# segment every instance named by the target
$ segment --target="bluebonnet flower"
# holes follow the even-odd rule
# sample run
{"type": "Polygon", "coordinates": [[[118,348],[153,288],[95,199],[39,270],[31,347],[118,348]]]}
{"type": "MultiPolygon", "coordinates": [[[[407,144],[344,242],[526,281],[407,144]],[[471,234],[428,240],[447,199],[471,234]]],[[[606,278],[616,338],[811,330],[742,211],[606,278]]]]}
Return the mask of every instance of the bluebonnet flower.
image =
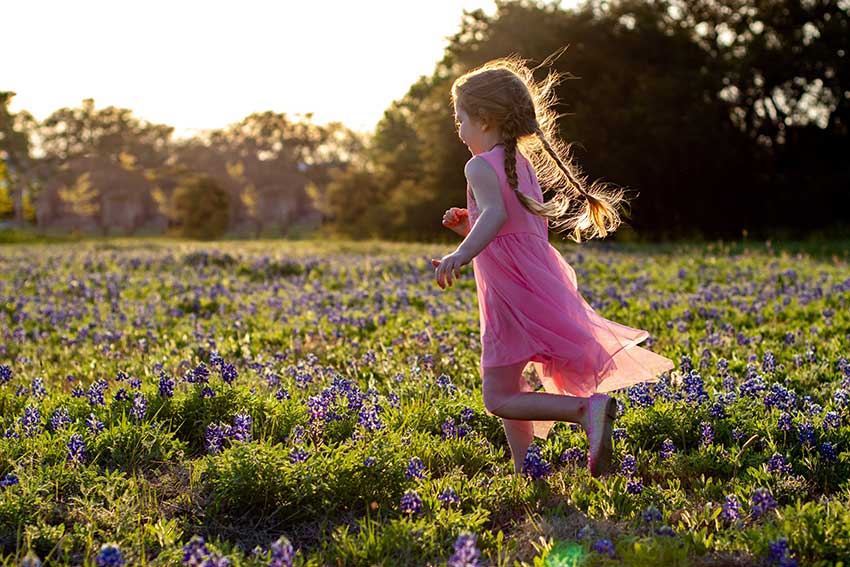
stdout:
{"type": "Polygon", "coordinates": [[[844,407],[850,404],[850,393],[848,393],[846,389],[841,388],[836,390],[834,394],[833,399],[837,407],[844,407]]]}
{"type": "Polygon", "coordinates": [[[676,448],[671,439],[667,438],[663,441],[660,451],[660,456],[663,461],[671,457],[674,452],[675,452],[676,448]]]}
{"type": "Polygon", "coordinates": [[[456,492],[453,488],[449,487],[442,491],[440,495],[438,495],[437,499],[446,506],[449,506],[453,503],[460,504],[460,499],[456,492]]]}
{"type": "Polygon", "coordinates": [[[561,463],[568,462],[578,462],[586,456],[586,451],[578,447],[572,447],[565,450],[562,454],[559,460],[561,463]]]}
{"type": "Polygon", "coordinates": [[[786,412],[782,412],[778,418],[778,422],[777,426],[779,430],[784,431],[792,431],[793,429],[792,416],[786,412]]]}
{"type": "Polygon", "coordinates": [[[86,425],[92,433],[96,435],[104,429],[104,424],[97,419],[94,413],[91,413],[89,417],[86,420],[86,425]]]}
{"type": "Polygon", "coordinates": [[[210,371],[204,362],[202,360],[195,368],[191,373],[187,375],[187,381],[194,383],[207,383],[209,378],[210,371]]]}
{"type": "Polygon", "coordinates": [[[284,536],[280,536],[276,541],[272,543],[270,547],[271,553],[271,562],[269,563],[269,567],[293,567],[293,563],[294,553],[292,543],[284,536]]]}
{"type": "Polygon", "coordinates": [[[770,351],[766,351],[763,356],[762,371],[767,373],[771,373],[775,372],[776,366],[776,360],[774,354],[770,351]]]}
{"type": "Polygon", "coordinates": [[[723,518],[730,521],[734,521],[739,519],[741,515],[741,510],[740,503],[736,495],[727,495],[726,499],[722,506],[722,511],[720,515],[723,518]]]}
{"type": "Polygon", "coordinates": [[[457,391],[457,387],[451,383],[449,376],[445,374],[440,374],[436,380],[437,385],[442,389],[445,389],[448,393],[453,393],[457,391]]]}
{"type": "Polygon", "coordinates": [[[87,394],[89,401],[92,406],[104,405],[104,393],[107,387],[107,381],[100,379],[92,383],[88,389],[87,394]]]}
{"type": "Polygon", "coordinates": [[[637,465],[636,458],[632,455],[627,455],[623,457],[621,467],[621,471],[623,475],[631,477],[635,474],[637,469],[637,465]]]}
{"type": "Polygon", "coordinates": [[[67,444],[68,451],[67,460],[68,461],[74,464],[81,464],[86,462],[86,457],[84,444],[82,436],[78,434],[72,434],[67,444]]]}
{"type": "Polygon", "coordinates": [[[114,393],[113,399],[117,402],[130,399],[129,395],[125,387],[121,387],[114,393]]]}
{"type": "Polygon", "coordinates": [[[709,416],[715,419],[721,419],[726,417],[725,406],[720,401],[716,401],[712,403],[709,409],[709,416]]]}
{"type": "Polygon", "coordinates": [[[630,478],[627,482],[626,488],[628,493],[633,494],[639,494],[642,492],[643,488],[642,480],[640,479],[630,478]]]}
{"type": "Polygon", "coordinates": [[[656,528],[655,532],[657,535],[670,536],[675,536],[675,531],[671,526],[667,525],[663,525],[656,528]]]}
{"type": "Polygon", "coordinates": [[[647,523],[660,522],[662,519],[662,515],[660,511],[657,507],[653,505],[649,505],[642,513],[643,520],[647,523]]]}
{"type": "Polygon", "coordinates": [[[238,372],[235,367],[235,366],[229,363],[225,363],[221,366],[220,371],[221,377],[223,381],[230,385],[238,378],[238,372]]]}
{"type": "Polygon", "coordinates": [[[208,398],[215,397],[216,393],[214,389],[210,386],[206,385],[202,387],[200,395],[201,398],[208,398]]]}
{"type": "Polygon", "coordinates": [[[144,419],[148,403],[146,398],[142,392],[134,392],[133,399],[133,404],[130,413],[131,417],[136,421],[140,421],[144,419]]]}
{"type": "Polygon", "coordinates": [[[835,447],[831,442],[825,441],[820,444],[819,448],[819,452],[826,462],[835,462],[837,458],[835,447]]]}
{"type": "Polygon", "coordinates": [[[399,395],[394,392],[392,392],[387,395],[387,400],[391,407],[398,409],[400,406],[400,400],[399,395]]]}
{"type": "Polygon", "coordinates": [[[50,420],[51,428],[56,431],[73,422],[68,410],[63,407],[55,409],[50,420]]]}
{"type": "Polygon", "coordinates": [[[10,367],[4,364],[0,364],[0,385],[3,385],[9,382],[12,378],[12,371],[10,367]]]}
{"type": "Polygon", "coordinates": [[[364,461],[364,465],[366,466],[370,466],[374,465],[376,461],[376,457],[372,456],[368,456],[364,461]]]}
{"type": "Polygon", "coordinates": [[[766,408],[776,407],[783,410],[793,410],[797,403],[797,397],[796,393],[787,389],[780,384],[774,383],[770,385],[769,392],[766,393],[763,400],[766,408]]]}
{"type": "Polygon", "coordinates": [[[683,388],[687,396],[686,398],[688,402],[693,402],[700,403],[708,401],[709,397],[704,388],[704,382],[697,370],[691,370],[688,375],[683,377],[683,388]]]}
{"type": "Polygon", "coordinates": [[[385,428],[385,424],[379,418],[374,407],[369,407],[364,405],[358,412],[358,423],[370,432],[380,430],[385,428]]]}
{"type": "Polygon", "coordinates": [[[778,453],[774,452],[768,461],[767,468],[769,472],[773,472],[790,473],[792,469],[791,465],[787,461],[784,456],[778,453]]]}
{"type": "Polygon", "coordinates": [[[775,508],[777,503],[767,489],[759,487],[755,489],[751,497],[751,508],[753,516],[757,518],[772,509],[775,508]]]}
{"type": "Polygon", "coordinates": [[[600,538],[593,544],[592,549],[596,552],[602,554],[606,554],[613,559],[615,556],[615,547],[613,543],[610,539],[606,538],[600,538]]]}
{"type": "Polygon", "coordinates": [[[26,437],[30,437],[39,433],[41,425],[41,420],[40,413],[37,407],[28,405],[24,409],[24,415],[18,420],[26,437]]]}
{"type": "Polygon", "coordinates": [[[701,432],[701,445],[706,446],[711,445],[714,439],[714,435],[713,430],[710,423],[703,421],[700,422],[701,432]]]}
{"type": "Polygon", "coordinates": [[[739,390],[741,395],[756,398],[766,389],[766,385],[763,379],[760,376],[756,375],[747,379],[740,385],[739,390]]]}
{"type": "Polygon", "coordinates": [[[291,399],[291,395],[289,393],[285,388],[281,387],[282,388],[278,388],[275,394],[275,398],[279,401],[286,399],[288,400],[291,399]]]}
{"type": "Polygon", "coordinates": [[[46,395],[46,391],[43,385],[45,380],[41,377],[35,377],[31,382],[31,391],[33,395],[38,399],[42,398],[46,395]]]}
{"type": "Polygon", "coordinates": [[[476,543],[477,535],[470,533],[461,533],[453,545],[454,549],[454,553],[447,562],[447,567],[477,567],[480,552],[476,547],[476,543]]]}
{"type": "Polygon", "coordinates": [[[836,429],[840,428],[840,415],[834,411],[830,411],[825,414],[823,421],[823,428],[826,432],[830,427],[836,429]]]}
{"type": "Polygon", "coordinates": [[[639,383],[633,386],[632,386],[627,389],[627,394],[630,404],[634,407],[651,407],[654,401],[651,390],[648,384],[644,383],[639,383]]]}
{"type": "Polygon", "coordinates": [[[682,375],[686,375],[693,369],[693,365],[691,359],[687,354],[682,354],[680,361],[680,365],[679,369],[682,375]]]}
{"type": "Polygon", "coordinates": [[[310,453],[305,450],[301,447],[295,447],[291,449],[289,456],[290,463],[295,463],[305,461],[308,457],[310,453]]]}
{"type": "Polygon", "coordinates": [[[410,459],[409,463],[405,472],[405,477],[409,479],[412,478],[424,478],[424,465],[419,457],[414,456],[410,459]]]}
{"type": "Polygon", "coordinates": [[[226,567],[230,565],[230,561],[225,557],[221,557],[216,554],[210,552],[206,545],[203,537],[198,535],[194,535],[187,544],[183,546],[183,551],[182,564],[194,567],[226,567]]]}
{"type": "Polygon", "coordinates": [[[128,374],[122,370],[118,370],[116,373],[115,379],[118,383],[119,382],[126,380],[129,378],[128,374]]]}
{"type": "Polygon", "coordinates": [[[218,424],[209,424],[206,431],[205,438],[207,450],[212,454],[217,454],[223,447],[224,439],[229,435],[229,426],[225,426],[218,424]]]}
{"type": "Polygon", "coordinates": [[[783,340],[785,345],[790,345],[794,343],[795,339],[795,334],[791,332],[786,332],[786,333],[783,340]]]}
{"type": "Polygon", "coordinates": [[[789,551],[787,538],[782,537],[775,541],[769,541],[769,548],[768,559],[771,565],[775,565],[779,567],[797,567],[797,562],[788,555],[789,551]]]}
{"type": "Polygon", "coordinates": [[[400,504],[401,506],[401,511],[406,514],[422,514],[422,505],[421,498],[415,490],[407,490],[401,498],[400,504]]]}
{"type": "Polygon", "coordinates": [[[159,393],[160,397],[167,398],[173,397],[174,393],[175,381],[164,370],[159,372],[159,393]]]}
{"type": "Polygon", "coordinates": [[[72,388],[71,392],[71,396],[75,398],[80,398],[86,396],[86,390],[84,390],[80,385],[76,385],[72,388]]]}
{"type": "Polygon", "coordinates": [[[233,439],[243,442],[250,442],[252,438],[251,429],[252,423],[252,419],[250,415],[244,413],[242,414],[236,414],[234,418],[234,425],[230,430],[230,434],[233,439]]]}
{"type": "Polygon", "coordinates": [[[9,473],[4,477],[0,479],[0,487],[6,487],[19,484],[19,479],[15,474],[9,473]]]}
{"type": "Polygon", "coordinates": [[[626,438],[626,430],[625,428],[621,428],[615,427],[612,432],[612,439],[615,440],[622,440],[626,438]]]}
{"type": "Polygon", "coordinates": [[[521,468],[521,472],[528,474],[531,478],[536,479],[543,478],[551,474],[551,465],[542,459],[541,447],[532,443],[529,447],[521,468]]]}
{"type": "Polygon", "coordinates": [[[808,422],[803,422],[805,423],[800,424],[798,430],[798,439],[801,446],[807,443],[814,444],[815,440],[814,428],[812,424],[808,422]]]}
{"type": "Polygon", "coordinates": [[[465,407],[461,412],[460,416],[460,420],[466,423],[470,422],[473,418],[475,413],[473,409],[469,407],[465,407]]]}
{"type": "Polygon", "coordinates": [[[126,563],[126,562],[120,549],[117,544],[111,543],[105,543],[101,548],[95,559],[97,567],[123,567],[126,563]]]}
{"type": "Polygon", "coordinates": [[[456,437],[457,432],[455,424],[454,418],[448,416],[441,426],[442,433],[441,434],[441,438],[445,439],[448,438],[456,437]]]}
{"type": "Polygon", "coordinates": [[[131,389],[140,389],[142,384],[142,383],[141,379],[135,378],[128,378],[128,385],[129,385],[131,389]]]}

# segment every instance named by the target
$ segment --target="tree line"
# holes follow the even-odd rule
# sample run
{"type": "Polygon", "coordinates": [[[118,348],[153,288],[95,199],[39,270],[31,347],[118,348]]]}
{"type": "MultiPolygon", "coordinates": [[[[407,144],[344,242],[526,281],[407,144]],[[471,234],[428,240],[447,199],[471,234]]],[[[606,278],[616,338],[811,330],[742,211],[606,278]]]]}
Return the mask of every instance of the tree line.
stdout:
{"type": "MultiPolygon", "coordinates": [[[[197,170],[230,182],[239,210],[246,209],[252,191],[283,170],[308,175],[310,183],[294,184],[299,208],[320,211],[325,232],[352,237],[418,240],[448,237],[440,222],[444,209],[465,204],[464,164],[471,156],[456,134],[449,94],[454,78],[490,59],[512,54],[539,62],[566,46],[566,50],[550,65],[568,78],[557,87],[560,137],[577,145],[574,157],[591,179],[603,179],[634,191],[629,214],[613,239],[800,237],[814,232],[846,234],[850,221],[850,64],[850,2],[844,0],[588,0],[568,10],[557,2],[499,1],[492,16],[480,10],[466,12],[432,73],[415,82],[404,96],[392,103],[369,136],[359,137],[340,124],[322,127],[269,112],[253,115],[236,125],[179,143],[169,141],[170,127],[139,123],[125,109],[62,109],[38,126],[21,113],[11,116],[0,98],[0,156],[5,156],[5,176],[17,171],[18,181],[48,176],[57,163],[89,151],[116,161],[130,154],[138,165],[163,178],[197,170]],[[38,135],[47,154],[36,159],[27,152],[29,133],[38,135]]],[[[548,68],[536,70],[542,80],[548,68]]]]}

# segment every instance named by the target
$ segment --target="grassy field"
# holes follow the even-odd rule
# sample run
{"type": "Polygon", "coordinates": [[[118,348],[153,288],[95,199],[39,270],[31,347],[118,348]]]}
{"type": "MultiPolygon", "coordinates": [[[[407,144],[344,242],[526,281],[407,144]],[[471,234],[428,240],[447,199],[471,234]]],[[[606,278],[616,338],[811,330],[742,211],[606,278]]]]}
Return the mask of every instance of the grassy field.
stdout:
{"type": "Polygon", "coordinates": [[[850,276],[847,241],[624,245],[596,242],[558,247],[576,271],[583,296],[603,316],[652,333],[642,345],[676,361],[677,369],[656,382],[617,392],[619,414],[614,435],[616,474],[593,480],[586,469],[586,438],[578,425],[558,423],[546,441],[536,440],[523,473],[515,476],[500,419],[485,413],[480,391],[478,313],[471,267],[445,292],[435,285],[429,259],[449,252],[449,245],[370,242],[262,241],[185,242],[163,239],[100,239],[52,243],[11,243],[0,247],[0,308],[0,560],[3,564],[86,565],[466,565],[465,556],[487,566],[620,565],[840,565],[850,547],[850,276]]]}

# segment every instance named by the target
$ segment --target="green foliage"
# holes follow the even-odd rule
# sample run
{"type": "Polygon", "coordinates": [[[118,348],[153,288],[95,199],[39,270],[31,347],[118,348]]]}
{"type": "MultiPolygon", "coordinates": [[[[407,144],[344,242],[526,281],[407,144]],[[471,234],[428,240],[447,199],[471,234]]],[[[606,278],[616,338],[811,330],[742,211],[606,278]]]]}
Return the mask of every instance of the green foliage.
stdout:
{"type": "Polygon", "coordinates": [[[224,234],[229,222],[230,196],[220,183],[210,176],[192,176],[176,189],[172,197],[172,207],[175,219],[178,224],[178,233],[186,237],[200,239],[214,239],[224,234]]]}

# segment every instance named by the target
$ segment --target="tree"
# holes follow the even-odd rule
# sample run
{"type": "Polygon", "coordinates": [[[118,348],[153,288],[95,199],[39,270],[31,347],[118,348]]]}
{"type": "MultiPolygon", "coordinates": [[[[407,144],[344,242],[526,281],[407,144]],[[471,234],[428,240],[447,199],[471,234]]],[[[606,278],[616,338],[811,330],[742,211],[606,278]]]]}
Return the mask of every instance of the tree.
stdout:
{"type": "Polygon", "coordinates": [[[229,221],[229,195],[215,178],[204,175],[188,177],[175,191],[172,196],[172,206],[178,225],[178,232],[182,235],[190,238],[207,239],[219,238],[226,231],[229,221]]]}

